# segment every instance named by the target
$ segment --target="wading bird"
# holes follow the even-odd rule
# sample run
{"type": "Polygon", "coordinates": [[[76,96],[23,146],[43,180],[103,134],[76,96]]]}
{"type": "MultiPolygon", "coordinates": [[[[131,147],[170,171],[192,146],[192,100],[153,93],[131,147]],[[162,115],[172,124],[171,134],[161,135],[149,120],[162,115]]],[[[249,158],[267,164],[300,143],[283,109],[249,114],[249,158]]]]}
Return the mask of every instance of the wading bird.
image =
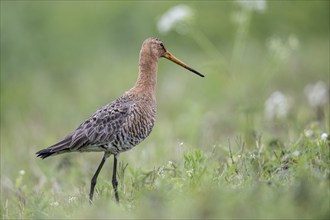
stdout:
{"type": "Polygon", "coordinates": [[[198,75],[202,77],[205,76],[193,69],[178,59],[165,48],[163,42],[156,38],[148,38],[143,43],[140,52],[138,78],[134,86],[120,97],[95,112],[76,129],[59,142],[49,147],[37,152],[37,156],[43,159],[50,156],[68,152],[104,152],[104,155],[91,181],[89,197],[91,203],[93,199],[94,190],[98,176],[106,160],[110,155],[114,155],[114,159],[112,181],[116,201],[119,202],[118,189],[118,183],[116,178],[117,166],[117,160],[120,153],[131,149],[145,139],[150,133],[155,123],[156,111],[156,88],[158,59],[162,57],[166,58],[198,75]]]}

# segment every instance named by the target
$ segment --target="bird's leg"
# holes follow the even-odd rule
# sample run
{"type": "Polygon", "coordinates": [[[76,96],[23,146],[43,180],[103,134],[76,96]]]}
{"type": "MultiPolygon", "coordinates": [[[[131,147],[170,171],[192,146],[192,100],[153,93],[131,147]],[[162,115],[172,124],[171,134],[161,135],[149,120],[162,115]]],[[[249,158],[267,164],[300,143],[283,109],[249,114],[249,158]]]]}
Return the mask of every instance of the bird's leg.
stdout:
{"type": "Polygon", "coordinates": [[[117,185],[118,187],[118,182],[116,177],[117,169],[117,156],[119,155],[114,155],[114,162],[113,169],[112,184],[114,189],[116,201],[119,202],[118,190],[117,185]]]}
{"type": "Polygon", "coordinates": [[[99,173],[101,170],[106,160],[110,155],[108,152],[105,152],[100,164],[99,165],[92,179],[91,180],[91,184],[89,196],[89,202],[92,203],[93,198],[94,190],[97,180],[99,173]]]}

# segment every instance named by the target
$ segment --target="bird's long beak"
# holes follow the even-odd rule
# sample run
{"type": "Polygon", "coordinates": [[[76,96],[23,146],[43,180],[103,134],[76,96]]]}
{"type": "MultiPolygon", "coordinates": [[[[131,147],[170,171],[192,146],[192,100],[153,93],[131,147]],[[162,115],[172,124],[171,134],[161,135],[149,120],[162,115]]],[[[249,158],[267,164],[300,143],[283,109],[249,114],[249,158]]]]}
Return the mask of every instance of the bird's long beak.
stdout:
{"type": "Polygon", "coordinates": [[[204,77],[204,75],[202,74],[190,67],[188,65],[181,61],[172,54],[169,52],[167,50],[164,56],[166,58],[169,60],[170,60],[175,63],[185,68],[198,75],[202,77],[204,77]]]}

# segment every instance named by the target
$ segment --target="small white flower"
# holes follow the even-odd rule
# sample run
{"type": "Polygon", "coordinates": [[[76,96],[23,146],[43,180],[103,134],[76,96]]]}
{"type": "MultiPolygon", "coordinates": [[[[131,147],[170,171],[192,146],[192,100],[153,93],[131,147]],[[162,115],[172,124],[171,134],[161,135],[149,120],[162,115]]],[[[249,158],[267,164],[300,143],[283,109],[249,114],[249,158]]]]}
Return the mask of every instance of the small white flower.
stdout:
{"type": "Polygon", "coordinates": [[[289,53],[288,49],[283,41],[279,38],[271,38],[269,42],[269,48],[271,52],[272,52],[275,57],[281,60],[285,60],[288,57],[289,53]]]}
{"type": "Polygon", "coordinates": [[[267,3],[266,0],[237,0],[238,3],[244,8],[248,10],[260,12],[264,12],[265,11],[267,7],[267,3]]]}
{"type": "Polygon", "coordinates": [[[189,170],[187,170],[186,173],[189,177],[192,177],[193,173],[193,169],[189,170]]]}
{"type": "Polygon", "coordinates": [[[158,176],[161,177],[165,177],[164,169],[165,168],[162,167],[158,168],[157,173],[158,176]]]}
{"type": "Polygon", "coordinates": [[[273,93],[272,93],[270,97],[266,100],[265,105],[265,117],[268,119],[272,120],[278,118],[285,118],[287,115],[289,111],[290,107],[290,103],[289,98],[282,93],[278,91],[277,91],[273,93]]]}
{"type": "Polygon", "coordinates": [[[174,7],[173,7],[163,14],[159,20],[157,24],[158,31],[161,33],[165,33],[169,32],[174,29],[179,33],[183,35],[186,30],[187,26],[186,24],[192,19],[193,15],[191,8],[185,5],[178,5],[174,7]]]}
{"type": "Polygon", "coordinates": [[[55,202],[51,202],[50,205],[51,206],[56,207],[60,204],[56,201],[55,202]]]}
{"type": "Polygon", "coordinates": [[[291,154],[295,157],[298,157],[300,154],[301,153],[297,150],[296,150],[291,154]]]}
{"type": "Polygon", "coordinates": [[[329,89],[327,85],[323,81],[319,81],[313,85],[308,84],[304,89],[305,94],[307,97],[310,106],[315,107],[321,106],[329,102],[329,89]]]}
{"type": "Polygon", "coordinates": [[[267,44],[269,50],[273,55],[275,57],[280,60],[285,60],[288,56],[288,50],[285,45],[285,44],[281,39],[276,37],[271,37],[273,38],[270,38],[267,44]]]}
{"type": "Polygon", "coordinates": [[[25,174],[25,170],[21,170],[20,169],[19,174],[23,176],[25,174]]]}
{"type": "Polygon", "coordinates": [[[278,37],[272,37],[267,41],[267,45],[268,49],[272,55],[273,56],[279,60],[284,60],[288,58],[291,52],[298,49],[299,47],[299,40],[296,36],[291,34],[287,39],[288,40],[284,40],[278,37]]]}
{"type": "Polygon", "coordinates": [[[322,141],[323,140],[327,140],[328,136],[328,134],[326,133],[322,133],[321,136],[322,141]]]}
{"type": "Polygon", "coordinates": [[[305,136],[309,138],[311,138],[313,136],[314,132],[312,130],[306,129],[304,131],[305,136]]]}
{"type": "Polygon", "coordinates": [[[69,198],[69,203],[74,202],[77,198],[78,197],[73,196],[69,198]]]}

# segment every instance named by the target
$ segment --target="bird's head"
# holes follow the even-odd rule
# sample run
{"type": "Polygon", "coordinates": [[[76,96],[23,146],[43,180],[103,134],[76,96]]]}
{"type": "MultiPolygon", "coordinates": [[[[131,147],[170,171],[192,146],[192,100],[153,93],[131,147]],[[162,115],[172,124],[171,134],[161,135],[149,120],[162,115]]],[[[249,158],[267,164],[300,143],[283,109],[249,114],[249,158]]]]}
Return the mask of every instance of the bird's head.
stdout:
{"type": "Polygon", "coordinates": [[[148,52],[150,56],[151,56],[157,59],[163,57],[181,66],[198,75],[202,77],[204,77],[204,75],[195,70],[177,58],[166,49],[163,42],[160,39],[152,37],[153,38],[149,38],[144,41],[142,47],[141,52],[148,52]]]}

